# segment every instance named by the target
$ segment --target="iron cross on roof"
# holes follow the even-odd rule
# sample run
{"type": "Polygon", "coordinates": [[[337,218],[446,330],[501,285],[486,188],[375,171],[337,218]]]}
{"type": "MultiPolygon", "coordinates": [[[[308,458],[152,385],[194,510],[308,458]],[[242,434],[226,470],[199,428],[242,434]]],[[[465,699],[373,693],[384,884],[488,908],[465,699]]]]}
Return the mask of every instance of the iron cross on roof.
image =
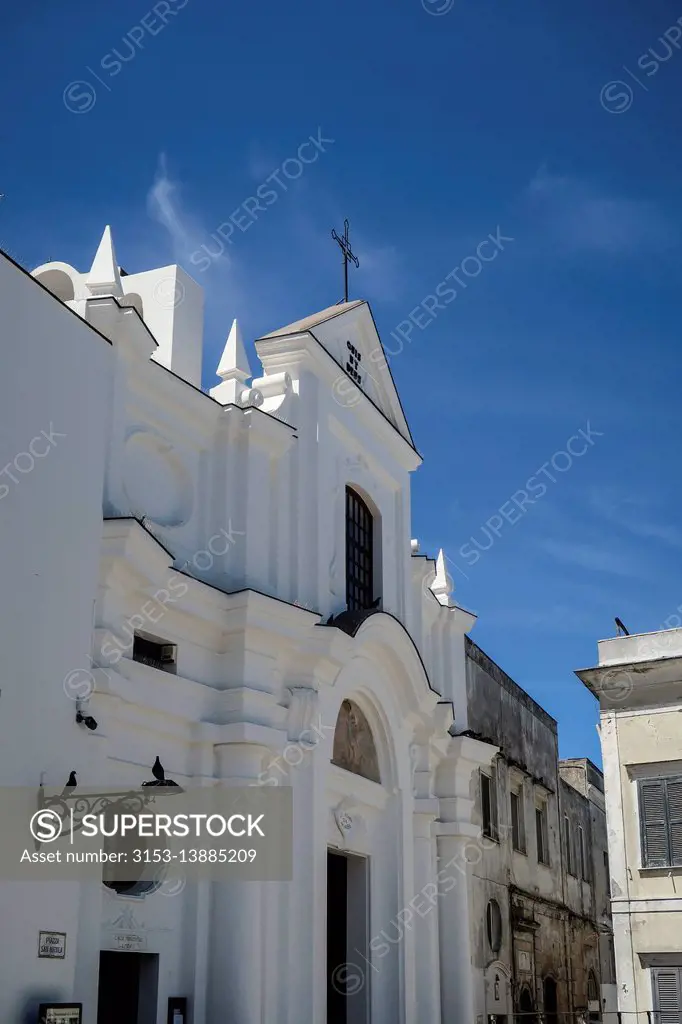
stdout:
{"type": "Polygon", "coordinates": [[[334,228],[331,233],[333,238],[340,247],[343,254],[344,261],[344,302],[348,302],[348,264],[351,260],[356,267],[359,267],[359,260],[353,253],[350,246],[349,237],[349,222],[347,218],[344,221],[344,235],[340,237],[334,228]]]}

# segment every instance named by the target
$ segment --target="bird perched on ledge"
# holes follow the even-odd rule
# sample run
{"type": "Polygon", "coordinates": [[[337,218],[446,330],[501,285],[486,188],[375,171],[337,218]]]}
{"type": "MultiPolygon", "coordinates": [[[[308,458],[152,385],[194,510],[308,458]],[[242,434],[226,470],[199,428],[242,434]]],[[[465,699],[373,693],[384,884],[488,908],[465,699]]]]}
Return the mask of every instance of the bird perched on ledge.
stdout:
{"type": "Polygon", "coordinates": [[[70,796],[77,786],[76,772],[72,770],[70,774],[65,787],[60,795],[62,798],[70,796]]]}

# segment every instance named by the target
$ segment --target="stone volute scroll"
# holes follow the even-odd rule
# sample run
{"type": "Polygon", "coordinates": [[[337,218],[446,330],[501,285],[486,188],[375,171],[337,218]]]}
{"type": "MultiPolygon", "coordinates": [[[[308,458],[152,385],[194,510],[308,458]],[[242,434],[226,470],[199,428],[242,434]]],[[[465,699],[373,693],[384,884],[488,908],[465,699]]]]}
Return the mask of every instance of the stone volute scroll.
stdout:
{"type": "Polygon", "coordinates": [[[318,732],[312,728],[316,724],[319,702],[319,696],[318,691],[310,687],[300,687],[294,686],[287,688],[290,696],[287,718],[287,733],[289,741],[298,742],[305,746],[315,746],[318,741],[318,732]]]}
{"type": "Polygon", "coordinates": [[[363,712],[356,703],[350,700],[343,700],[337,720],[334,737],[332,763],[350,772],[357,774],[377,783],[381,783],[377,752],[369,723],[363,712]]]}

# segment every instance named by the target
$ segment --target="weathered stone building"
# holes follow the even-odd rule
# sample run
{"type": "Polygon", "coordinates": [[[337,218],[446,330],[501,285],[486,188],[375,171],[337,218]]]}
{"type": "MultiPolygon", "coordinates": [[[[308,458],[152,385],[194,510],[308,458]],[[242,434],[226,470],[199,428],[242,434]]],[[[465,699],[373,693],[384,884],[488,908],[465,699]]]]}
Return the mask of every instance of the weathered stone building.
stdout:
{"type": "Polygon", "coordinates": [[[477,980],[476,1006],[479,1021],[508,1024],[514,1015],[520,1022],[534,1020],[537,1013],[544,1012],[546,1021],[576,1020],[580,1011],[594,1019],[613,1006],[614,969],[609,911],[607,845],[602,773],[587,759],[559,762],[557,723],[471,640],[467,638],[467,712],[469,733],[500,748],[491,770],[481,769],[475,797],[483,838],[468,877],[472,900],[472,962],[477,980]]]}

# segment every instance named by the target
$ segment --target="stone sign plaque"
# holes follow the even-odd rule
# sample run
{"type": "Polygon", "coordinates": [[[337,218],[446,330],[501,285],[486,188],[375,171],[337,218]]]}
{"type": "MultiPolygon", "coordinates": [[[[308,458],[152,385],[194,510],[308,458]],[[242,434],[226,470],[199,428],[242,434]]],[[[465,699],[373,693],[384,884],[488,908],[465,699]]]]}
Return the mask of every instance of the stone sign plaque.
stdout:
{"type": "Polygon", "coordinates": [[[39,931],[38,958],[50,958],[65,959],[66,933],[50,931],[39,931]]]}
{"type": "Polygon", "coordinates": [[[41,1003],[39,1009],[38,1024],[82,1024],[82,1003],[72,1003],[68,1004],[62,1003],[57,1003],[49,1004],[41,1003]]]}

